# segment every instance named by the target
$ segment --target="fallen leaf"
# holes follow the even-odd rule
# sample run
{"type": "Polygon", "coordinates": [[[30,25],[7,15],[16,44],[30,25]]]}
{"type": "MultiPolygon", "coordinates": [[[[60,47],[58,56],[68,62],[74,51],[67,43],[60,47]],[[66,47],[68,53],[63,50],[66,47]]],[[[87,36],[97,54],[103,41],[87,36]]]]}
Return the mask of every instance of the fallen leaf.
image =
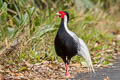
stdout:
{"type": "Polygon", "coordinates": [[[105,78],[103,79],[105,80],[110,80],[108,76],[105,78]]]}

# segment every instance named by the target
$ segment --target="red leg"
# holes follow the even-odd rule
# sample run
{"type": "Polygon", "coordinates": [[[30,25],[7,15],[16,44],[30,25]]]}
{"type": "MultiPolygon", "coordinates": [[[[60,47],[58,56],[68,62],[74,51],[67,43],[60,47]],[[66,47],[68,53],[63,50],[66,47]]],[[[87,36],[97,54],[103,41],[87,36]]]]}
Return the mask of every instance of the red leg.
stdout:
{"type": "Polygon", "coordinates": [[[72,78],[70,74],[69,73],[69,69],[68,64],[65,64],[65,67],[66,71],[65,76],[68,78],[72,78]]]}
{"type": "Polygon", "coordinates": [[[68,76],[69,74],[68,68],[68,64],[65,64],[66,73],[65,76],[68,76]]]}

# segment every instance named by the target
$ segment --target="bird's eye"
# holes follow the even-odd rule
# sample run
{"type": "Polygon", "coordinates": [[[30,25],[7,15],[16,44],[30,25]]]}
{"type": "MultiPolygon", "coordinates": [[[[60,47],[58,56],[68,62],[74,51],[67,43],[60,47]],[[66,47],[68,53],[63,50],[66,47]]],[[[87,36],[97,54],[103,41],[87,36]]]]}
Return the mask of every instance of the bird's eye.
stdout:
{"type": "Polygon", "coordinates": [[[62,13],[62,15],[67,15],[64,13],[62,13]]]}

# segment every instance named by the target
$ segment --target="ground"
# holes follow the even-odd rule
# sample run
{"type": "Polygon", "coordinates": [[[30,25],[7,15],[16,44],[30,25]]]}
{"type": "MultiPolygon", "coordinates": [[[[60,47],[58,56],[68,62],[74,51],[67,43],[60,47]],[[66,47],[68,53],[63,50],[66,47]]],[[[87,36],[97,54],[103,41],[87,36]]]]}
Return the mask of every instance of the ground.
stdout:
{"type": "Polygon", "coordinates": [[[114,65],[109,68],[107,68],[97,69],[96,73],[95,74],[93,73],[80,73],[76,75],[74,79],[71,80],[120,80],[120,55],[114,63],[114,65]]]}
{"type": "Polygon", "coordinates": [[[119,54],[117,58],[114,62],[114,65],[105,67],[100,67],[96,69],[95,68],[96,73],[89,72],[88,74],[87,68],[82,68],[80,67],[81,65],[77,63],[71,63],[70,68],[70,74],[74,76],[74,78],[72,79],[66,79],[65,76],[65,67],[63,66],[66,66],[62,63],[53,62],[49,61],[44,61],[40,63],[32,64],[30,64],[26,62],[23,63],[26,64],[27,69],[26,67],[25,69],[25,67],[18,71],[15,69],[8,70],[4,70],[4,73],[2,70],[0,71],[2,74],[6,74],[8,75],[4,76],[0,75],[0,79],[3,80],[119,80],[120,78],[120,56],[119,54]],[[9,74],[7,74],[8,72],[9,74]]]}

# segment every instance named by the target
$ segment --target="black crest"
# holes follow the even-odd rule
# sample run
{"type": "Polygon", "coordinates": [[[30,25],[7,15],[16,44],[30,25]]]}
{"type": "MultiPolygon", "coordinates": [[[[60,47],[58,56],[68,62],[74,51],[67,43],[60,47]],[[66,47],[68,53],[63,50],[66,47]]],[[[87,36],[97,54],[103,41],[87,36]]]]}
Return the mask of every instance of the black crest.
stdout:
{"type": "Polygon", "coordinates": [[[67,16],[67,21],[68,19],[67,23],[69,20],[69,13],[67,11],[63,11],[65,12],[67,16]]]}

